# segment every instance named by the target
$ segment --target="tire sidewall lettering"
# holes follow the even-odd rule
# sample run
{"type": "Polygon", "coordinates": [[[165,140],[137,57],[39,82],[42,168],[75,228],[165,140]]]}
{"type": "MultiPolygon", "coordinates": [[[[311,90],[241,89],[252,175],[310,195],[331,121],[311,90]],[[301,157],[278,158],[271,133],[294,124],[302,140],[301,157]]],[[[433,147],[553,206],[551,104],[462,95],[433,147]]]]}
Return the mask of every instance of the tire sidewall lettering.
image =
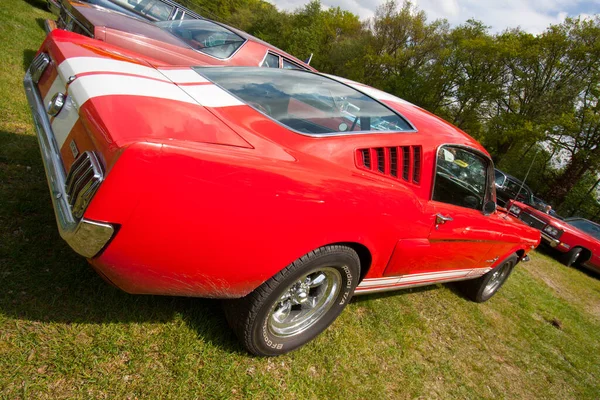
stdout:
{"type": "MultiPolygon", "coordinates": [[[[334,303],[333,307],[338,307],[343,306],[351,299],[353,291],[354,276],[351,270],[346,264],[337,266],[342,275],[342,279],[346,281],[342,288],[343,292],[338,293],[338,299],[336,303],[334,303]]],[[[269,314],[268,313],[264,316],[264,320],[260,329],[260,336],[264,345],[265,346],[270,349],[277,350],[282,350],[286,344],[290,344],[294,347],[295,337],[286,338],[283,342],[279,341],[269,332],[268,323],[269,314]]],[[[275,298],[279,297],[277,294],[275,298]]]]}

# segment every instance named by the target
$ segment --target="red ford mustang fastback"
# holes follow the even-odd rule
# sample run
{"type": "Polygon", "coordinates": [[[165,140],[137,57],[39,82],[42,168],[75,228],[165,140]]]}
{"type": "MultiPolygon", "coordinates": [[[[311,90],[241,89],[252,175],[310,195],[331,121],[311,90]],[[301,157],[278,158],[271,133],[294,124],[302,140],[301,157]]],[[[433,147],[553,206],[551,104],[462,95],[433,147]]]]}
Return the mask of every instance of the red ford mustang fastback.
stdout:
{"type": "Polygon", "coordinates": [[[560,260],[567,266],[576,265],[600,272],[600,225],[591,221],[581,218],[570,218],[562,220],[522,203],[513,200],[508,203],[509,212],[534,228],[539,229],[544,243],[561,253],[560,260]]]}
{"type": "Polygon", "coordinates": [[[274,356],[304,345],[331,324],[353,295],[457,280],[467,296],[480,303],[492,297],[515,267],[540,241],[540,232],[495,209],[494,170],[488,153],[468,135],[420,108],[378,90],[343,79],[307,71],[237,67],[158,67],[142,56],[71,32],[55,30],[47,37],[26,75],[24,84],[34,118],[61,236],[106,279],[129,293],[211,297],[225,299],[227,318],[249,352],[274,356]]]}

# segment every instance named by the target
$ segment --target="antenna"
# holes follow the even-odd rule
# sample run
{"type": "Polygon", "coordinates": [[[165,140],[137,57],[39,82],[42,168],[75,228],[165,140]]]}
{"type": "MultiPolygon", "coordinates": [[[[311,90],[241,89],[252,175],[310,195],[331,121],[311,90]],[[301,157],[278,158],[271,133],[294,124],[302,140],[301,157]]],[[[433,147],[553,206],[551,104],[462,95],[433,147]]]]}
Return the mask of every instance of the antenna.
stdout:
{"type": "Polygon", "coordinates": [[[539,152],[539,150],[536,152],[530,165],[524,179],[523,180],[518,192],[517,193],[514,200],[517,200],[518,202],[518,197],[524,186],[534,162],[539,152]]]}
{"type": "Polygon", "coordinates": [[[307,65],[310,65],[311,59],[312,61],[313,55],[315,53],[311,53],[309,57],[304,61],[307,65]]]}

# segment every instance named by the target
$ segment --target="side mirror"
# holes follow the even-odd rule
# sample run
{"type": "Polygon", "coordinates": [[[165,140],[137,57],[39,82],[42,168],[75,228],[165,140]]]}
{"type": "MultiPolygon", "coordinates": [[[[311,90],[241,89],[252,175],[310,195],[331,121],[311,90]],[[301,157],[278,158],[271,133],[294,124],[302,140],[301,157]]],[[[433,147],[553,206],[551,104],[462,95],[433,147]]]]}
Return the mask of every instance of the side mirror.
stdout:
{"type": "Polygon", "coordinates": [[[495,212],[496,210],[496,203],[493,201],[488,201],[484,204],[483,209],[483,214],[485,215],[489,215],[495,212]]]}

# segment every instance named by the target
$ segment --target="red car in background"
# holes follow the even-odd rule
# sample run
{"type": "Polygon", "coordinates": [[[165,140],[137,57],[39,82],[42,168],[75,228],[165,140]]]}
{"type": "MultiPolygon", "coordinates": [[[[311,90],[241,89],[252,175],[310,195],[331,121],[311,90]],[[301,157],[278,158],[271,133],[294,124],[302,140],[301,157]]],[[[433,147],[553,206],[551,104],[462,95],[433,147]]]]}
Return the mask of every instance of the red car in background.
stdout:
{"type": "Polygon", "coordinates": [[[530,226],[540,230],[543,243],[547,245],[561,253],[560,259],[566,266],[579,265],[600,272],[600,225],[591,221],[581,218],[569,218],[562,220],[523,203],[512,200],[508,205],[509,212],[530,226]]]}
{"type": "Polygon", "coordinates": [[[97,6],[76,1],[63,0],[63,11],[55,27],[84,35],[147,56],[166,65],[195,66],[204,65],[241,66],[256,66],[287,69],[316,70],[300,60],[269,44],[240,30],[206,19],[190,19],[156,22],[148,22],[97,6]]]}
{"type": "Polygon", "coordinates": [[[308,71],[241,67],[167,67],[139,54],[71,32],[56,29],[47,36],[23,81],[35,123],[60,235],[108,281],[130,293],[224,298],[227,319],[250,353],[275,356],[304,345],[331,324],[354,295],[453,281],[475,302],[486,301],[498,291],[516,266],[540,241],[540,232],[495,209],[494,166],[486,150],[468,135],[439,118],[399,98],[353,81],[308,71]]]}

